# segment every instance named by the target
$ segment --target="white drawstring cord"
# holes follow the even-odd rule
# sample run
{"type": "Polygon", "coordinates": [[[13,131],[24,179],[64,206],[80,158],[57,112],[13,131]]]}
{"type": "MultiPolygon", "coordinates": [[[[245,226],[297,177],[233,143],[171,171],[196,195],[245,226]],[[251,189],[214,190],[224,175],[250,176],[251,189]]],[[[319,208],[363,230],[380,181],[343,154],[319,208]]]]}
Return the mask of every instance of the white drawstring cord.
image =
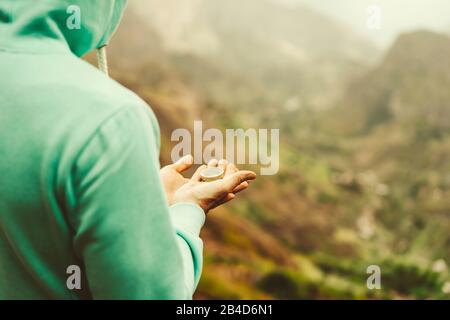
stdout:
{"type": "Polygon", "coordinates": [[[97,49],[97,56],[98,68],[107,75],[109,75],[108,68],[107,58],[106,51],[106,46],[103,46],[97,49]]]}

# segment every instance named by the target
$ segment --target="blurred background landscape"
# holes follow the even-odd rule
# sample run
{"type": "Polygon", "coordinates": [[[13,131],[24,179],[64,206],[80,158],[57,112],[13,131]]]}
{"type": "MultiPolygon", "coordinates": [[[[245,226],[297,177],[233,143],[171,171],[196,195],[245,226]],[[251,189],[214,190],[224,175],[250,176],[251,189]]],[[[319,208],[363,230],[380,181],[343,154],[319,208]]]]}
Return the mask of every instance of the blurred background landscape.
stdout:
{"type": "Polygon", "coordinates": [[[368,30],[366,26],[368,1],[345,0],[341,2],[304,0],[131,0],[122,24],[109,48],[111,76],[135,92],[151,105],[159,120],[162,136],[161,163],[168,164],[174,143],[170,141],[171,132],[177,128],[192,129],[193,121],[201,119],[210,128],[280,128],[280,172],[273,176],[260,176],[250,189],[229,204],[210,213],[202,235],[205,246],[205,266],[195,299],[399,299],[450,298],[450,15],[450,3],[446,1],[378,1],[382,9],[381,31],[368,30]],[[378,265],[381,269],[381,290],[369,290],[366,285],[368,265],[378,265]]]}

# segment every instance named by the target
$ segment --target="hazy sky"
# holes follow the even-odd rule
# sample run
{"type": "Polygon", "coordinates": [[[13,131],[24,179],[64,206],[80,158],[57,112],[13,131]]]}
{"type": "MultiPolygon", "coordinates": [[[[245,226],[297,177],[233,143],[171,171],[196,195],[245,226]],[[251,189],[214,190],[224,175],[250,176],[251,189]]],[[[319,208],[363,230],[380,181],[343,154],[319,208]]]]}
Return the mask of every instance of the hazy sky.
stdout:
{"type": "Polygon", "coordinates": [[[292,3],[302,3],[321,12],[325,13],[345,22],[361,34],[369,36],[374,41],[381,45],[389,45],[400,32],[408,31],[423,28],[450,33],[450,0],[274,0],[292,3]],[[375,4],[380,6],[381,12],[381,30],[371,30],[367,27],[368,11],[368,7],[375,4]]]}

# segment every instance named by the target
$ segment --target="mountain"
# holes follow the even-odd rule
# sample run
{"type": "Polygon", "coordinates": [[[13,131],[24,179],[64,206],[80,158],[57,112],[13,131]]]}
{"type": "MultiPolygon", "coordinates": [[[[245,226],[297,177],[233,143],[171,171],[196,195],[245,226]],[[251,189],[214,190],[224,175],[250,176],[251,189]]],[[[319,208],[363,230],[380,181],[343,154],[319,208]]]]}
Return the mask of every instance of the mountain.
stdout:
{"type": "Polygon", "coordinates": [[[255,52],[254,43],[261,45],[265,43],[268,50],[279,51],[298,60],[312,56],[328,55],[333,54],[361,60],[366,60],[374,54],[372,45],[345,26],[331,18],[318,13],[303,6],[288,6],[278,2],[266,0],[248,0],[244,2],[236,0],[223,1],[217,0],[186,0],[181,3],[175,0],[168,0],[163,2],[159,0],[135,0],[131,5],[130,9],[143,18],[149,26],[159,34],[163,42],[163,46],[170,52],[192,53],[204,56],[242,48],[249,48],[255,52]]]}
{"type": "Polygon", "coordinates": [[[450,78],[450,36],[426,31],[417,31],[399,36],[380,63],[351,84],[335,108],[325,115],[321,124],[322,129],[340,137],[340,150],[334,154],[345,155],[346,168],[355,175],[359,172],[360,178],[349,178],[355,183],[372,184],[373,188],[365,208],[371,212],[374,223],[387,232],[397,234],[389,244],[392,251],[423,261],[427,259],[450,259],[448,248],[450,243],[450,161],[450,78]]]}
{"type": "Polygon", "coordinates": [[[327,17],[301,6],[292,7],[266,0],[248,0],[244,2],[235,0],[222,1],[218,0],[161,1],[155,0],[135,0],[128,9],[144,23],[145,28],[130,30],[127,35],[139,34],[140,44],[154,41],[144,30],[151,30],[159,37],[161,48],[172,62],[180,76],[209,99],[218,102],[220,108],[243,110],[253,114],[258,109],[259,120],[276,125],[280,123],[279,115],[305,108],[321,109],[327,107],[344,85],[345,80],[357,75],[378,56],[378,51],[367,41],[357,35],[343,25],[327,17]],[[228,92],[233,92],[233,97],[229,96],[228,92]]]}
{"type": "Polygon", "coordinates": [[[446,132],[450,129],[450,92],[448,88],[450,84],[450,37],[444,34],[440,34],[427,31],[419,31],[400,36],[386,55],[382,63],[377,67],[353,82],[336,111],[345,116],[352,116],[341,122],[345,126],[347,131],[355,133],[371,129],[380,124],[385,124],[390,121],[403,125],[406,129],[415,130],[419,127],[429,131],[446,132]]]}
{"type": "Polygon", "coordinates": [[[446,59],[438,53],[446,48],[447,38],[424,32],[402,36],[379,64],[374,61],[378,54],[371,45],[334,20],[303,7],[289,8],[273,1],[201,0],[174,1],[134,0],[108,50],[112,77],[137,93],[151,105],[160,123],[162,144],[161,164],[170,163],[171,133],[176,128],[192,128],[193,120],[202,119],[206,127],[227,128],[281,128],[280,171],[276,176],[262,176],[237,200],[210,213],[202,235],[205,245],[205,269],[195,298],[351,298],[440,297],[441,279],[429,270],[431,261],[442,259],[449,264],[448,247],[448,213],[447,165],[449,141],[445,133],[445,120],[435,116],[424,122],[424,132],[436,132],[439,141],[418,138],[407,111],[409,106],[419,120],[425,100],[421,94],[430,94],[433,110],[442,110],[437,93],[446,85],[446,59]],[[366,289],[366,267],[371,264],[383,264],[383,277],[394,280],[386,285],[389,290],[376,292],[366,289]],[[400,252],[413,259],[395,259],[400,252]],[[433,214],[434,224],[429,224],[426,214],[433,214]],[[442,61],[442,72],[433,65],[442,61]],[[426,257],[424,261],[417,262],[417,255],[426,257]],[[420,93],[423,86],[434,89],[420,93]],[[411,283],[416,291],[409,293],[411,283]]]}

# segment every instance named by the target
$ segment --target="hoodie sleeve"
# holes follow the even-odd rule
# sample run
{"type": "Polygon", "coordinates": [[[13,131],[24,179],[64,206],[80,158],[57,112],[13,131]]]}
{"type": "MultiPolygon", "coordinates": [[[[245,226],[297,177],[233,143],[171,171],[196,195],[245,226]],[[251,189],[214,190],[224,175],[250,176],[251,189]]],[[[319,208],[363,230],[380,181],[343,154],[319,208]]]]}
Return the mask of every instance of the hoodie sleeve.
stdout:
{"type": "Polygon", "coordinates": [[[196,204],[182,203],[168,208],[159,173],[159,153],[155,131],[156,124],[151,122],[143,108],[122,108],[103,123],[90,138],[77,157],[72,172],[71,188],[73,201],[69,218],[75,230],[74,245],[76,253],[82,261],[90,292],[94,299],[191,299],[201,274],[203,245],[199,233],[205,219],[204,211],[196,204]]]}

